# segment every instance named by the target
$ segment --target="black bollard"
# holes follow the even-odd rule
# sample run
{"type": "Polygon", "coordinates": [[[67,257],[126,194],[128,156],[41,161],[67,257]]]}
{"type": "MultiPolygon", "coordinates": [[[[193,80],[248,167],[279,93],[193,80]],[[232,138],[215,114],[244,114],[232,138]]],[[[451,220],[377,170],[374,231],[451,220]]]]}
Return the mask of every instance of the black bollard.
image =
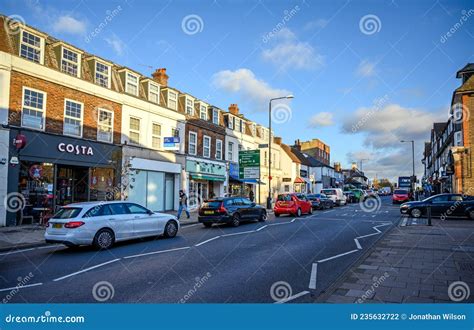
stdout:
{"type": "Polygon", "coordinates": [[[427,214],[428,222],[428,226],[432,226],[432,221],[431,210],[431,206],[427,206],[427,214]]]}

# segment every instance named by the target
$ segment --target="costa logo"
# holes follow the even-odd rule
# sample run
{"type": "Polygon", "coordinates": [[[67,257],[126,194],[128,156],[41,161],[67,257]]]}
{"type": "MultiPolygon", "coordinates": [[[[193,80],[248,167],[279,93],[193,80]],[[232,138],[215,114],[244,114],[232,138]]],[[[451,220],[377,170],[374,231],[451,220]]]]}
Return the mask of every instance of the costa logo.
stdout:
{"type": "Polygon", "coordinates": [[[63,143],[59,143],[58,146],[58,150],[61,152],[65,152],[74,154],[79,155],[84,155],[93,156],[93,151],[92,147],[86,146],[76,145],[63,143]]]}
{"type": "Polygon", "coordinates": [[[27,140],[25,135],[19,134],[13,139],[13,143],[15,147],[19,150],[23,149],[26,145],[27,140]]]}

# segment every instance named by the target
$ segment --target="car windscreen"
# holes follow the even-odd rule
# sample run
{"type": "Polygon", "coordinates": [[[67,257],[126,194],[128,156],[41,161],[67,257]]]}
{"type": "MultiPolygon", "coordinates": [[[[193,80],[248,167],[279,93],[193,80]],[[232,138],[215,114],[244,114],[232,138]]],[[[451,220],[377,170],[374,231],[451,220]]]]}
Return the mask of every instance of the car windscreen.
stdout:
{"type": "Polygon", "coordinates": [[[206,201],[202,204],[202,208],[219,208],[221,206],[222,202],[221,200],[215,200],[211,201],[206,201]]]}
{"type": "Polygon", "coordinates": [[[56,219],[69,219],[74,218],[78,216],[82,209],[83,208],[71,207],[63,207],[51,218],[56,219]]]}
{"type": "Polygon", "coordinates": [[[408,194],[408,191],[406,190],[396,190],[395,189],[394,194],[408,194]]]}
{"type": "Polygon", "coordinates": [[[336,194],[335,190],[321,190],[321,193],[327,195],[336,195],[336,194]]]}

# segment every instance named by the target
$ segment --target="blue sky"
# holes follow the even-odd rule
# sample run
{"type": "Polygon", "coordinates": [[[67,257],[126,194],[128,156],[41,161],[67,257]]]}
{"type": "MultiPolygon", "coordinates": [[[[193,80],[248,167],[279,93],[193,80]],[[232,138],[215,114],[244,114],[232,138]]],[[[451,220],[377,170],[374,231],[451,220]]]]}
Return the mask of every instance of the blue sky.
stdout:
{"type": "Polygon", "coordinates": [[[370,176],[394,178],[399,175],[409,175],[411,170],[411,156],[409,145],[400,143],[400,139],[414,139],[416,143],[417,171],[421,177],[422,142],[428,139],[433,120],[446,120],[453,90],[460,84],[454,74],[467,63],[474,61],[474,5],[468,1],[242,1],[138,1],[82,1],[2,0],[1,12],[7,15],[19,15],[28,24],[90,52],[148,75],[156,68],[167,67],[170,85],[225,109],[232,103],[238,103],[242,112],[249,118],[266,125],[268,121],[268,98],[292,93],[296,97],[286,105],[274,104],[275,112],[274,131],[289,145],[296,139],[320,138],[331,146],[332,160],[347,166],[353,161],[364,159],[364,168],[370,176]],[[117,14],[95,37],[90,34],[115,9],[117,14]]]}

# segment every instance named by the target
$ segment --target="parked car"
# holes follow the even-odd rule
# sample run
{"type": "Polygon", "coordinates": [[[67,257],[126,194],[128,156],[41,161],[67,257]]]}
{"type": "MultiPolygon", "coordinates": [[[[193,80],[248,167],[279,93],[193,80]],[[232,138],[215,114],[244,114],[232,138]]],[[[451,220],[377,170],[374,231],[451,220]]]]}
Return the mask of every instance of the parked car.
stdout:
{"type": "Polygon", "coordinates": [[[403,214],[409,215],[415,218],[418,218],[427,214],[427,208],[431,206],[431,214],[434,216],[444,216],[445,218],[452,217],[467,217],[470,219],[474,220],[474,196],[469,196],[458,194],[437,194],[421,201],[413,201],[404,203],[400,207],[400,212],[403,214]]]}
{"type": "Polygon", "coordinates": [[[312,204],[312,208],[315,209],[324,209],[333,208],[334,204],[332,200],[325,195],[323,194],[309,194],[308,193],[307,198],[312,204]]]}
{"type": "Polygon", "coordinates": [[[355,195],[357,203],[358,202],[360,202],[360,201],[365,199],[366,194],[365,194],[364,190],[360,189],[350,189],[349,191],[353,193],[355,195]]]}
{"type": "Polygon", "coordinates": [[[288,214],[293,215],[298,217],[304,214],[312,214],[313,210],[312,203],[307,198],[304,194],[292,193],[287,193],[278,195],[277,200],[274,207],[274,213],[276,217],[278,217],[283,214],[288,214]]]}
{"type": "Polygon", "coordinates": [[[56,214],[47,222],[45,236],[46,243],[61,243],[71,247],[81,245],[92,245],[100,249],[110,248],[115,242],[145,237],[162,235],[166,237],[175,237],[180,227],[179,222],[175,216],[168,214],[154,212],[136,203],[115,201],[117,202],[94,202],[74,203],[60,208],[56,214]]]}
{"type": "Polygon", "coordinates": [[[349,203],[356,203],[358,200],[353,192],[349,191],[344,191],[346,192],[343,192],[346,198],[346,202],[349,203]]]}
{"type": "Polygon", "coordinates": [[[375,191],[371,189],[366,189],[368,190],[365,190],[366,195],[365,198],[366,199],[370,197],[376,197],[377,195],[375,191]]]}
{"type": "Polygon", "coordinates": [[[395,189],[392,196],[392,202],[393,204],[400,203],[404,203],[409,201],[410,199],[410,195],[408,190],[404,189],[395,189]]]}
{"type": "Polygon", "coordinates": [[[210,227],[215,223],[226,223],[235,227],[239,226],[241,222],[253,220],[264,221],[267,219],[266,209],[244,197],[224,197],[222,198],[217,198],[204,201],[199,209],[198,222],[203,224],[206,227],[210,227]]]}
{"type": "Polygon", "coordinates": [[[346,204],[346,198],[341,188],[327,188],[327,189],[323,189],[322,188],[321,193],[327,195],[333,201],[336,206],[341,206],[346,204]]]}

